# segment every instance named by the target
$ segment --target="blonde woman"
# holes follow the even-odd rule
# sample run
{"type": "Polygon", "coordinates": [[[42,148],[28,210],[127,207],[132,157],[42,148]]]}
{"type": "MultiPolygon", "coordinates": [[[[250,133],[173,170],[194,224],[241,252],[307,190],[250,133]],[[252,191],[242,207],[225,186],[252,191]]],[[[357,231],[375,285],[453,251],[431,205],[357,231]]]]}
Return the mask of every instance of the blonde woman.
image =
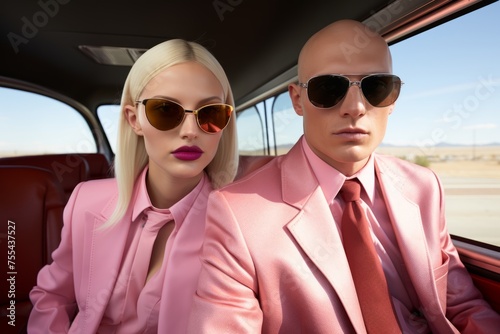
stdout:
{"type": "Polygon", "coordinates": [[[28,333],[185,333],[187,320],[200,269],[199,254],[203,239],[207,198],[210,191],[232,181],[237,169],[237,148],[233,97],[226,75],[217,60],[204,48],[198,44],[177,39],[162,43],[147,51],[133,66],[126,80],[122,96],[118,149],[115,159],[116,178],[82,183],[76,187],[65,209],[61,244],[53,254],[53,263],[43,268],[38,275],[37,286],[29,293],[34,306],[29,320],[28,333]]]}

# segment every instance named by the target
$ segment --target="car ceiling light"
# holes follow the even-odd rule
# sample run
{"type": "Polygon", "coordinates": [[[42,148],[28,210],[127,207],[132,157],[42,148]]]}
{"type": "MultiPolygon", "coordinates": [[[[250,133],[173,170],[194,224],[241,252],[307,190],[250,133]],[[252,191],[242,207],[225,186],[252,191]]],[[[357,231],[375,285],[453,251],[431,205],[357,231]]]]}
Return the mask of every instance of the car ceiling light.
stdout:
{"type": "Polygon", "coordinates": [[[86,55],[93,59],[96,62],[100,64],[120,66],[132,66],[134,63],[147,49],[135,48],[118,47],[106,46],[98,46],[80,45],[78,48],[86,55]]]}

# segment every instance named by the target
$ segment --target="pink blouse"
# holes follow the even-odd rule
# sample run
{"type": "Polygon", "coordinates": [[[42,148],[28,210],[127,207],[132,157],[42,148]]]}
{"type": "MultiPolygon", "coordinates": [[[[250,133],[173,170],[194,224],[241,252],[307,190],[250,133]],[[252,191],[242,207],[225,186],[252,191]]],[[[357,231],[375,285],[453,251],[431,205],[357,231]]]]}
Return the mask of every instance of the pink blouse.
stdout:
{"type": "MultiPolygon", "coordinates": [[[[99,334],[116,333],[157,333],[162,293],[164,283],[167,271],[180,270],[168,262],[176,252],[171,250],[173,246],[182,247],[182,243],[177,243],[178,236],[183,234],[191,227],[188,225],[181,227],[185,217],[193,205],[201,190],[208,181],[205,176],[201,181],[190,193],[169,209],[158,209],[152,206],[146,187],[145,178],[147,171],[147,167],[139,179],[139,187],[133,211],[133,221],[127,238],[126,250],[115,285],[98,330],[99,334]],[[175,227],[168,239],[161,268],[146,281],[152,248],[156,237],[159,231],[166,224],[175,224],[175,227]]],[[[191,299],[191,289],[194,293],[195,287],[187,284],[182,288],[187,290],[187,296],[191,299]]],[[[175,321],[183,322],[182,316],[175,321]]]]}

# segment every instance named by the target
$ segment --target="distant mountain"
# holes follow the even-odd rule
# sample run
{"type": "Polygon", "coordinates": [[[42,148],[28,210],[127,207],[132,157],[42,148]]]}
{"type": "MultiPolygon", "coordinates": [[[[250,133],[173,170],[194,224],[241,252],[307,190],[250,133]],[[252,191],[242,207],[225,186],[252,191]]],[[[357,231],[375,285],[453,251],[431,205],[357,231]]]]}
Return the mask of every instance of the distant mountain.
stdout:
{"type": "MultiPolygon", "coordinates": [[[[458,144],[454,143],[440,142],[435,145],[427,147],[470,147],[475,145],[473,143],[467,144],[458,144]]],[[[378,146],[383,147],[415,147],[418,145],[399,145],[386,143],[382,143],[378,146]]],[[[500,146],[500,142],[493,142],[491,143],[479,144],[475,144],[476,147],[489,147],[500,146]]]]}

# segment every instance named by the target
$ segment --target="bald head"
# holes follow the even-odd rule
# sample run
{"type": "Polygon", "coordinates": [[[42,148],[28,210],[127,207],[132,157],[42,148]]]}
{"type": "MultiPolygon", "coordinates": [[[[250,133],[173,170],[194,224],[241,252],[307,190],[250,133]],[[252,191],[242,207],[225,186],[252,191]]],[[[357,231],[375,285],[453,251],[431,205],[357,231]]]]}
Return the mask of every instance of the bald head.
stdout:
{"type": "Polygon", "coordinates": [[[390,52],[387,43],[382,37],[360,22],[351,20],[343,20],[332,23],[315,34],[306,42],[299,56],[298,64],[299,78],[302,82],[315,75],[336,73],[343,74],[392,73],[392,62],[390,52]]]}

